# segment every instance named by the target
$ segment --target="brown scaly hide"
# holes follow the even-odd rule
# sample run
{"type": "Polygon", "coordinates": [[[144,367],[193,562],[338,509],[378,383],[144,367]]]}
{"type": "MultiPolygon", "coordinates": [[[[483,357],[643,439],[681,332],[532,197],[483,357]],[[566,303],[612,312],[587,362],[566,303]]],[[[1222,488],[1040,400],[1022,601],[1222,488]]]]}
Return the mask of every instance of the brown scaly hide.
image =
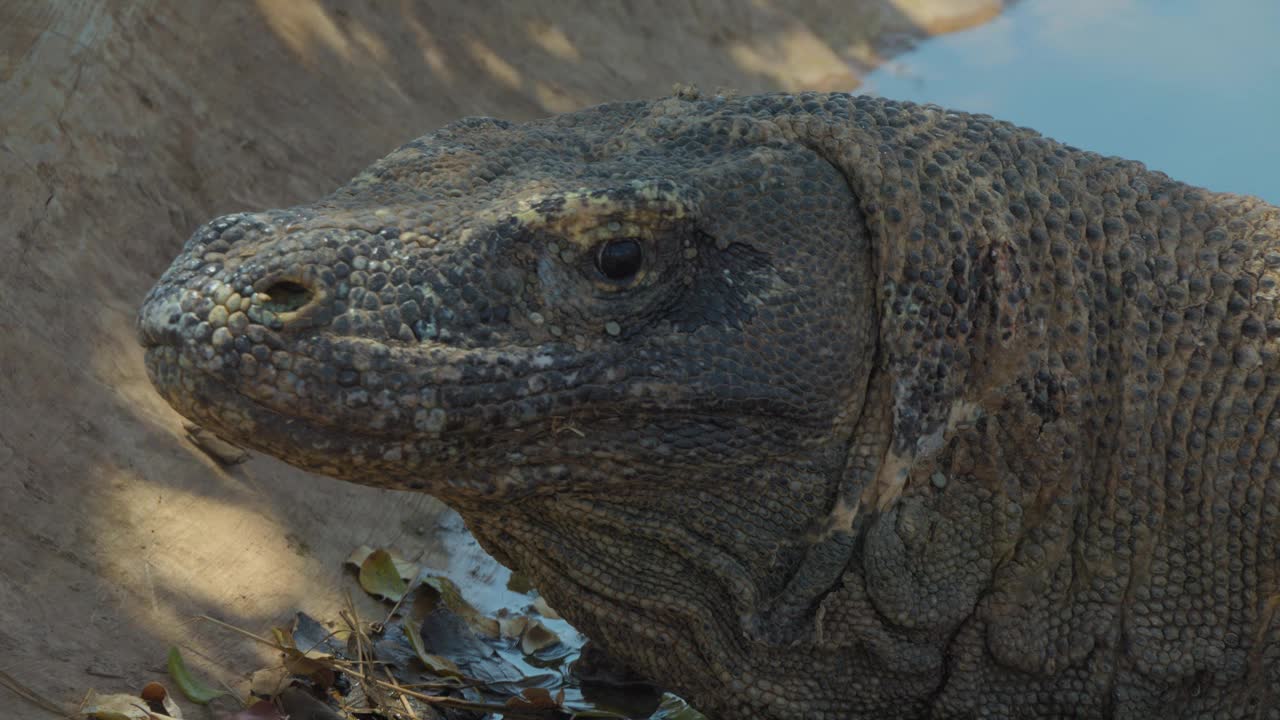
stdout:
{"type": "Polygon", "coordinates": [[[1277,479],[1270,428],[1280,379],[1275,308],[1280,212],[1260,201],[1192,189],[1134,163],[1079,151],[990,118],[848,95],[803,94],[669,99],[608,105],[524,125],[479,119],[461,121],[400,148],[330,196],[306,206],[219,218],[200,229],[148,298],[139,322],[153,381],[175,408],[227,436],[311,469],[366,484],[426,490],[456,507],[491,553],[530,575],[566,616],[616,655],[719,717],[1196,717],[1218,710],[1244,718],[1276,701],[1277,479]]]}

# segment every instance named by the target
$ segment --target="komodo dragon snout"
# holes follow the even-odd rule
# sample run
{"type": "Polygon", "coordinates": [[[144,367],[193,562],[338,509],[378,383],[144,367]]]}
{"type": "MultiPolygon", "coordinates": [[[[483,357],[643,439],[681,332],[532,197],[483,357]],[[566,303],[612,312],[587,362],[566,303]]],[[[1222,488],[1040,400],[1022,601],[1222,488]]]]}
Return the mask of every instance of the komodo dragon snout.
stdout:
{"type": "Polygon", "coordinates": [[[1260,201],[1197,190],[1130,162],[1085,153],[986,117],[848,95],[799,94],[621,103],[522,125],[466,119],[401,147],[322,201],[287,209],[224,216],[200,227],[148,297],[138,320],[151,378],[171,405],[219,434],[315,471],[366,484],[428,491],[457,508],[486,549],[532,577],[555,607],[613,654],[720,717],[805,718],[936,717],[1188,717],[1225,707],[1246,714],[1280,700],[1280,638],[1271,618],[1280,593],[1280,466],[1275,465],[1280,212],[1260,201]]]}

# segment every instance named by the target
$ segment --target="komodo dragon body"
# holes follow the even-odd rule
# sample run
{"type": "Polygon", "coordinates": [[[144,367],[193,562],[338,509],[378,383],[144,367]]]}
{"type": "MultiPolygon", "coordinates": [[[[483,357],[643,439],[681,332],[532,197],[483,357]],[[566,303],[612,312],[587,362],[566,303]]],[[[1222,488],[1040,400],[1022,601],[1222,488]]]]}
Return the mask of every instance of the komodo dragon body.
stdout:
{"type": "Polygon", "coordinates": [[[147,299],[139,320],[151,378],[177,410],[224,436],[315,471],[365,484],[430,492],[456,508],[486,549],[532,578],[554,606],[608,652],[719,718],[1110,717],[1280,718],[1280,347],[1280,210],[1256,199],[1197,190],[1129,161],[1084,152],[988,117],[852,95],[790,94],[617,103],[521,125],[488,119],[465,119],[399,148],[328,197],[307,206],[219,218],[199,229],[147,299]]]}

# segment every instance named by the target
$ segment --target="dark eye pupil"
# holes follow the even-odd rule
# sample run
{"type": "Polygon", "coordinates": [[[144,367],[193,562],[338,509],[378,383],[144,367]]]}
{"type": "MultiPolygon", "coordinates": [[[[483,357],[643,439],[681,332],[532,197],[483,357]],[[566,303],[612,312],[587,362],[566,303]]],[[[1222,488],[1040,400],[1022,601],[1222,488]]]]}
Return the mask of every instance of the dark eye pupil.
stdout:
{"type": "Polygon", "coordinates": [[[610,240],[602,246],[597,257],[597,266],[601,273],[611,280],[625,280],[637,274],[640,269],[643,258],[643,252],[641,246],[636,240],[630,239],[610,240]]]}

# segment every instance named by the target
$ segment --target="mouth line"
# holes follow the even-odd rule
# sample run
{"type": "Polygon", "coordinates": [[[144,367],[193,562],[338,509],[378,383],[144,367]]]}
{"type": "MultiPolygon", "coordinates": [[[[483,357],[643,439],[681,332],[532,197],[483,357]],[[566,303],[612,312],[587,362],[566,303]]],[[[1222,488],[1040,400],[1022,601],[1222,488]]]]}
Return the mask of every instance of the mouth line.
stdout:
{"type": "MultiPolygon", "coordinates": [[[[425,492],[437,497],[488,495],[480,481],[468,483],[463,477],[477,477],[477,469],[451,461],[445,452],[422,454],[423,463],[411,467],[386,459],[386,449],[427,438],[402,439],[391,435],[373,433],[353,425],[325,425],[307,417],[286,415],[228,386],[216,376],[195,368],[184,368],[161,358],[154,348],[146,353],[147,368],[159,393],[178,413],[227,441],[270,456],[304,470],[358,484],[397,490],[425,492]]],[[[451,439],[435,439],[442,444],[466,443],[460,435],[451,433],[451,439]]]]}
{"type": "MultiPolygon", "coordinates": [[[[427,442],[443,445],[466,445],[477,438],[490,437],[499,429],[505,433],[524,434],[547,429],[547,425],[557,423],[556,418],[536,417],[513,426],[493,427],[452,428],[436,434],[410,433],[402,435],[390,432],[365,428],[336,416],[319,413],[288,413],[235,387],[219,374],[193,364],[184,366],[180,361],[184,356],[191,357],[182,347],[161,341],[143,344],[145,362],[154,384],[166,399],[188,417],[193,413],[202,417],[190,419],[216,426],[226,426],[226,422],[218,418],[215,408],[226,408],[247,413],[255,426],[286,429],[276,434],[289,436],[291,428],[324,436],[328,446],[360,440],[387,443],[427,442]],[[193,383],[192,389],[184,387],[187,382],[193,383]]],[[[492,384],[484,380],[454,382],[456,388],[474,388],[492,384]]],[[[558,419],[570,425],[582,419],[566,414],[558,419]]],[[[448,413],[460,412],[462,408],[440,408],[448,413]]],[[[234,439],[238,432],[228,432],[223,439],[234,439]]]]}
{"type": "MultiPolygon", "coordinates": [[[[159,339],[142,343],[146,364],[155,384],[168,372],[176,377],[166,379],[164,385],[181,386],[187,380],[193,381],[201,394],[213,398],[213,404],[249,408],[261,419],[270,419],[279,423],[302,424],[309,428],[322,429],[344,437],[356,437],[394,442],[420,441],[449,442],[446,438],[461,440],[492,435],[496,431],[522,433],[538,428],[556,431],[551,425],[580,422],[593,423],[619,421],[634,422],[653,418],[692,417],[713,418],[721,414],[707,409],[664,407],[615,407],[613,412],[599,412],[604,408],[563,407],[551,414],[524,419],[517,424],[498,427],[452,427],[438,434],[408,433],[402,435],[361,427],[335,414],[284,411],[261,399],[234,387],[234,382],[199,365],[200,360],[185,347],[159,339]],[[184,365],[181,360],[184,356],[191,362],[184,365]]],[[[542,373],[536,372],[503,380],[484,378],[452,378],[446,383],[437,382],[436,387],[464,390],[507,384],[539,377],[542,373]]],[[[777,412],[737,407],[734,416],[776,420],[777,412]]],[[[188,401],[177,404],[194,409],[201,403],[191,401],[189,390],[165,394],[188,401]]],[[[581,364],[555,367],[556,373],[577,373],[584,369],[581,364]]],[[[536,395],[507,397],[494,406],[534,399],[536,395]]],[[[450,414],[468,412],[468,406],[436,407],[450,414]]],[[[571,389],[567,387],[543,395],[553,397],[571,389]]]]}
{"type": "MultiPolygon", "coordinates": [[[[358,484],[403,491],[424,492],[451,503],[506,500],[544,492],[557,492],[560,475],[551,478],[546,474],[565,463],[544,458],[513,463],[528,473],[527,485],[502,479],[513,461],[488,462],[532,440],[528,425],[512,429],[509,444],[483,447],[477,441],[495,433],[484,430],[450,430],[437,437],[415,435],[402,437],[370,431],[349,424],[324,425],[309,417],[286,415],[228,386],[215,375],[161,357],[172,345],[146,352],[146,365],[158,391],[180,414],[227,441],[276,458],[301,469],[358,484]],[[403,464],[398,451],[416,445],[418,463],[403,464]],[[388,451],[397,452],[394,458],[387,456],[388,451]]],[[[535,433],[554,433],[544,418],[535,433]]]]}
{"type": "MultiPolygon", "coordinates": [[[[328,455],[344,445],[359,445],[361,441],[388,444],[427,440],[429,438],[412,436],[401,437],[335,421],[331,422],[307,415],[290,415],[268,406],[259,400],[228,386],[215,375],[196,368],[175,368],[178,374],[176,383],[156,384],[160,392],[182,415],[210,429],[224,440],[253,447],[280,458],[279,448],[267,449],[250,440],[243,439],[244,432],[228,429],[228,423],[219,417],[214,408],[231,409],[249,417],[253,425],[251,436],[281,438],[287,440],[290,447],[303,449],[303,454],[328,455]],[[195,389],[178,394],[164,391],[166,387],[181,386],[186,378],[194,381],[195,389]],[[294,442],[295,437],[309,435],[315,438],[315,443],[294,442]],[[182,402],[173,402],[178,397],[184,398],[182,402]],[[262,428],[271,428],[264,435],[262,428]]],[[[448,433],[450,438],[461,439],[478,434],[456,431],[448,433]]],[[[148,368],[153,362],[150,349],[147,353],[148,368]]],[[[446,442],[441,438],[435,438],[435,442],[446,442]]]]}
{"type": "MultiPolygon", "coordinates": [[[[274,427],[281,425],[302,425],[314,432],[331,433],[338,423],[326,423],[322,420],[305,416],[292,416],[275,409],[256,399],[231,387],[217,375],[196,367],[185,367],[158,356],[167,351],[181,357],[182,349],[169,344],[158,343],[144,346],[145,363],[158,391],[186,417],[191,413],[202,416],[189,419],[214,426],[226,425],[210,411],[215,407],[230,407],[247,410],[256,426],[269,423],[274,427]],[[185,390],[180,393],[166,392],[168,388],[183,386],[188,379],[194,384],[194,390],[185,390]],[[167,373],[173,373],[172,382],[157,382],[156,378],[162,376],[158,369],[162,366],[167,373]],[[180,398],[183,402],[173,402],[180,398]]],[[[340,434],[345,437],[387,438],[388,436],[370,433],[354,427],[345,427],[340,434]]],[[[238,433],[226,433],[222,438],[238,442],[244,442],[235,437],[238,433]]]]}

